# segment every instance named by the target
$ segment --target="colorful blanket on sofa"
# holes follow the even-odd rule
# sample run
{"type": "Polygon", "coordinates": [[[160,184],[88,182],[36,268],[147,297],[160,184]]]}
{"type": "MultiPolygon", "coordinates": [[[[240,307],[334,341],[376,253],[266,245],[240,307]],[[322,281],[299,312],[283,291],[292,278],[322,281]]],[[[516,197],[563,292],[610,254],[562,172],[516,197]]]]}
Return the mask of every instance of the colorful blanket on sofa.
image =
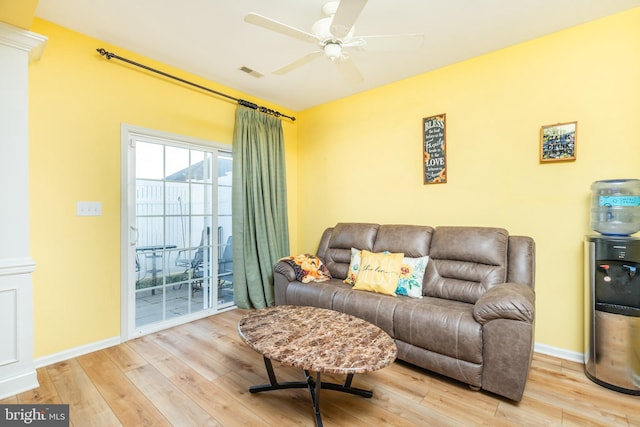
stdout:
{"type": "Polygon", "coordinates": [[[279,260],[287,263],[293,267],[297,280],[303,283],[318,282],[322,282],[331,279],[331,275],[329,271],[322,261],[318,257],[307,254],[302,254],[300,255],[284,257],[279,260]]]}

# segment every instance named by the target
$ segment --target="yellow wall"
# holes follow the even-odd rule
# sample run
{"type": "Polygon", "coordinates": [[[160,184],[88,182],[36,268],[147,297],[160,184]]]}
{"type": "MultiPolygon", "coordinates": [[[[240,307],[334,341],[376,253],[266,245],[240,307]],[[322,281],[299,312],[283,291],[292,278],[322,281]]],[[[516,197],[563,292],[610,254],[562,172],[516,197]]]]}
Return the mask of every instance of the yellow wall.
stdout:
{"type": "Polygon", "coordinates": [[[33,17],[38,4],[38,0],[22,0],[18,1],[12,0],[0,0],[0,21],[4,22],[13,26],[29,30],[33,21],[33,17]]]}
{"type": "Polygon", "coordinates": [[[302,112],[298,129],[299,151],[299,252],[315,251],[321,231],[337,222],[352,221],[438,225],[472,225],[505,227],[513,234],[531,235],[537,243],[537,301],[536,342],[582,353],[582,241],[589,232],[590,184],[597,179],[640,178],[640,7],[627,12],[596,21],[302,112]],[[446,112],[448,184],[422,185],[421,118],[446,112]],[[539,130],[542,125],[578,120],[577,161],[565,163],[539,164],[539,130]]]}
{"type": "Polygon", "coordinates": [[[31,30],[49,37],[43,58],[29,67],[31,253],[37,264],[34,280],[36,358],[120,335],[120,128],[121,122],[230,144],[235,105],[100,56],[94,50],[100,47],[213,88],[299,117],[295,125],[283,119],[287,152],[288,195],[292,252],[313,252],[323,229],[340,221],[442,225],[480,225],[505,227],[513,234],[531,235],[537,242],[537,342],[582,353],[582,239],[589,231],[590,184],[598,179],[638,177],[640,152],[640,8],[626,12],[308,110],[296,114],[52,24],[36,19],[31,30]],[[447,113],[448,184],[422,185],[421,118],[440,113],[447,113]],[[578,120],[577,162],[539,164],[539,126],[578,120]],[[102,217],[77,217],[75,211],[78,200],[99,200],[104,204],[102,217]]]}
{"type": "MultiPolygon", "coordinates": [[[[36,19],[31,30],[49,37],[43,57],[31,65],[29,71],[29,107],[31,254],[38,265],[34,274],[35,358],[120,336],[120,126],[125,123],[227,144],[231,144],[236,104],[142,71],[115,60],[108,61],[95,51],[99,47],[233,96],[243,98],[293,116],[291,111],[256,99],[93,39],[41,20],[36,19]],[[83,200],[102,201],[103,215],[99,217],[76,217],[76,202],[83,200]]],[[[283,123],[287,152],[290,201],[290,223],[296,228],[296,125],[285,119],[283,123]]],[[[292,247],[298,244],[292,235],[292,247]]]]}

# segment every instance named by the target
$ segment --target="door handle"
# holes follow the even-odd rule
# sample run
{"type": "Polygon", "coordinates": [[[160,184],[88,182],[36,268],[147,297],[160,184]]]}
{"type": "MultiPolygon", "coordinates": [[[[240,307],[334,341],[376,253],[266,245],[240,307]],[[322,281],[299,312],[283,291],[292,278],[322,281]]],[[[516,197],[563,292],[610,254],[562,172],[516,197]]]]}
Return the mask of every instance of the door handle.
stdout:
{"type": "Polygon", "coordinates": [[[130,246],[136,246],[138,241],[138,228],[133,226],[130,226],[130,246]]]}

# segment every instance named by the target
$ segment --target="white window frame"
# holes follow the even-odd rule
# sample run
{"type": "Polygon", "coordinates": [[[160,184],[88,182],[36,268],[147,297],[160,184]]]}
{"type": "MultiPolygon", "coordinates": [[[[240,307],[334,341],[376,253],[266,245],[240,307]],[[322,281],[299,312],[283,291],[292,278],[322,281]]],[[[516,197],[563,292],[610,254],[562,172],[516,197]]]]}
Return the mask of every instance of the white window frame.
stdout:
{"type": "MultiPolygon", "coordinates": [[[[135,288],[131,285],[135,283],[135,247],[136,237],[135,196],[135,157],[131,154],[134,147],[133,139],[147,139],[164,141],[170,144],[187,148],[201,148],[207,150],[216,150],[231,153],[233,148],[229,145],[166,132],[123,123],[121,127],[121,338],[122,342],[145,335],[235,308],[235,306],[219,309],[215,298],[211,308],[187,315],[140,327],[135,327],[135,288]]],[[[213,205],[213,216],[217,218],[217,203],[213,205]]],[[[217,259],[217,253],[212,253],[212,259],[217,259]]],[[[213,245],[213,250],[217,252],[217,245],[213,245]]]]}

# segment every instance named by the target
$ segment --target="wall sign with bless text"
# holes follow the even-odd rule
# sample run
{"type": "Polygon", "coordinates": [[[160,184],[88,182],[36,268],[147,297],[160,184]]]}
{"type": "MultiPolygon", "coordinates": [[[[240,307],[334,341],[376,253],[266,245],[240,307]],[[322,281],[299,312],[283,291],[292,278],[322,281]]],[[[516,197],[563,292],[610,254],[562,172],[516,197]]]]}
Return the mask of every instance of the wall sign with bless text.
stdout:
{"type": "Polygon", "coordinates": [[[424,184],[447,183],[446,168],[446,114],[441,114],[423,118],[423,166],[424,184]]]}

